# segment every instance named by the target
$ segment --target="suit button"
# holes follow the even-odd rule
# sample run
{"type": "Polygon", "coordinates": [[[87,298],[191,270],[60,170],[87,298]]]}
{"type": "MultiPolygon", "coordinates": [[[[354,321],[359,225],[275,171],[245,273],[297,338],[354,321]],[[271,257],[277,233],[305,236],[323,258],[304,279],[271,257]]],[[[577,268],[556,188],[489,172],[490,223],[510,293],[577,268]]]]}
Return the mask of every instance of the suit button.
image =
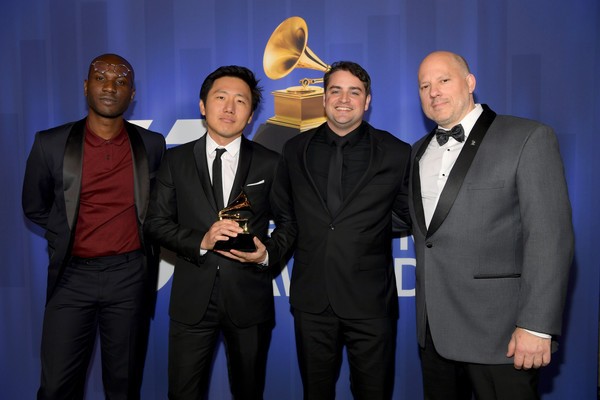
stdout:
{"type": "Polygon", "coordinates": [[[330,230],[334,230],[335,228],[333,224],[330,224],[329,226],[330,230]]]}
{"type": "Polygon", "coordinates": [[[429,242],[427,242],[426,245],[427,248],[431,248],[433,247],[433,243],[429,242]]]}

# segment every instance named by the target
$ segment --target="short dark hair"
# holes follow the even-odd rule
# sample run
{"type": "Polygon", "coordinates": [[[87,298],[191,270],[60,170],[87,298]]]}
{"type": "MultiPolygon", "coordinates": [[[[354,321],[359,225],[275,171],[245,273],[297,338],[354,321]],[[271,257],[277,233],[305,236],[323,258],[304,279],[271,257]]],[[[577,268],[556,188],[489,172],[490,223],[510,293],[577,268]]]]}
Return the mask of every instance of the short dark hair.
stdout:
{"type": "Polygon", "coordinates": [[[338,61],[331,64],[330,69],[325,72],[323,79],[325,91],[327,88],[330,77],[333,73],[341,70],[350,72],[351,74],[355,76],[364,84],[366,95],[371,95],[371,80],[369,75],[365,69],[358,64],[354,62],[348,61],[338,61]]]}
{"type": "Polygon", "coordinates": [[[262,87],[258,86],[259,81],[251,70],[242,66],[231,65],[229,66],[221,66],[207,76],[202,85],[200,92],[200,99],[206,104],[208,93],[217,79],[224,77],[235,77],[244,81],[250,88],[252,100],[252,113],[256,110],[262,98],[262,87]]]}

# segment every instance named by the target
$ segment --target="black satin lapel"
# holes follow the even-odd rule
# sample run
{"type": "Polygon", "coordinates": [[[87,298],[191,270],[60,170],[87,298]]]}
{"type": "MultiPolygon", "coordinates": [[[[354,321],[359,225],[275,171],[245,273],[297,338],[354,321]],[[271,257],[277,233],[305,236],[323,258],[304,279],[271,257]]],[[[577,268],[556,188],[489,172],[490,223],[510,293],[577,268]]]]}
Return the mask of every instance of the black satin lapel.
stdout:
{"type": "Polygon", "coordinates": [[[417,219],[417,224],[424,236],[427,232],[427,228],[425,220],[422,198],[419,163],[422,156],[434,135],[435,129],[429,133],[427,138],[422,142],[420,147],[416,150],[417,152],[413,161],[412,179],[412,183],[414,212],[417,219]]]}
{"type": "Polygon", "coordinates": [[[142,139],[135,126],[125,121],[125,126],[129,139],[133,163],[134,185],[134,193],[137,212],[139,222],[142,223],[144,222],[148,204],[150,183],[149,182],[149,168],[146,150],[142,139]]]}
{"type": "Polygon", "coordinates": [[[491,110],[484,104],[484,111],[476,122],[463,147],[456,162],[451,171],[446,184],[442,192],[427,232],[427,237],[431,237],[444,221],[450,210],[463,183],[470,166],[488,129],[496,117],[496,113],[491,110]]]}
{"type": "Polygon", "coordinates": [[[63,186],[65,203],[65,207],[69,229],[73,230],[75,223],[76,214],[78,209],[81,184],[82,172],[83,154],[85,126],[85,119],[74,124],[72,128],[66,143],[63,162],[63,186]]]}
{"type": "Polygon", "coordinates": [[[215,198],[213,194],[212,185],[210,179],[210,175],[208,169],[208,164],[206,154],[206,134],[198,140],[194,146],[193,152],[194,152],[195,163],[202,188],[207,199],[210,203],[213,208],[218,214],[218,210],[219,211],[215,202],[215,198]]]}
{"type": "Polygon", "coordinates": [[[326,203],[322,195],[318,189],[316,184],[309,170],[308,166],[307,155],[309,146],[312,140],[318,129],[324,129],[325,123],[319,127],[311,133],[302,133],[306,139],[305,138],[304,144],[300,150],[298,156],[300,160],[299,164],[302,165],[302,169],[305,175],[306,180],[310,183],[310,187],[316,195],[320,201],[325,210],[328,210],[326,203]]]}
{"type": "Polygon", "coordinates": [[[243,186],[246,181],[249,172],[253,154],[253,150],[249,140],[242,136],[238,164],[231,191],[228,198],[227,205],[229,204],[241,193],[243,186]]]}

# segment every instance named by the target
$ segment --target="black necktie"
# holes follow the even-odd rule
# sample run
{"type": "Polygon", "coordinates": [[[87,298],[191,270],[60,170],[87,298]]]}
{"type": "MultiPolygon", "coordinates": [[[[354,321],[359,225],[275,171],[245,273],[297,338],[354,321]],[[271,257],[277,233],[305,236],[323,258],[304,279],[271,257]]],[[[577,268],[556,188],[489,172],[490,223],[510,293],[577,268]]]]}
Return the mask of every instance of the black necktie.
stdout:
{"type": "Polygon", "coordinates": [[[449,137],[453,137],[456,141],[460,142],[464,141],[464,131],[462,125],[458,124],[448,131],[440,128],[436,129],[436,139],[440,146],[446,144],[449,139],[449,137]]]}
{"type": "Polygon", "coordinates": [[[347,143],[347,139],[339,137],[334,141],[335,147],[335,151],[334,156],[330,157],[328,177],[327,188],[327,205],[331,214],[333,214],[338,210],[342,203],[343,198],[342,191],[342,178],[343,156],[343,148],[347,143]]]}
{"type": "Polygon", "coordinates": [[[212,170],[213,192],[218,209],[220,210],[224,208],[223,192],[222,173],[222,162],[221,157],[226,150],[225,148],[216,148],[216,154],[214,162],[213,160],[212,170]]]}

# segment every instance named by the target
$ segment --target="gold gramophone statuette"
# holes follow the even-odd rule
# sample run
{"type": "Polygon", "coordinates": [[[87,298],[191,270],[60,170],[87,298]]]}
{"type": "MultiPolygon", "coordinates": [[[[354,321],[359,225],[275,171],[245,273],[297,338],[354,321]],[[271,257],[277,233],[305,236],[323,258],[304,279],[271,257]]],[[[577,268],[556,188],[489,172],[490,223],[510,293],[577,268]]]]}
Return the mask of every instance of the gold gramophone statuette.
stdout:
{"type": "MultiPolygon", "coordinates": [[[[295,15],[285,20],[275,29],[267,43],[263,56],[263,69],[268,78],[275,80],[281,79],[297,68],[313,69],[324,72],[330,69],[329,65],[321,60],[307,45],[308,37],[308,29],[305,20],[295,15]]],[[[320,125],[326,121],[323,104],[323,88],[312,84],[324,82],[322,78],[304,78],[299,81],[300,86],[293,86],[286,89],[273,91],[275,115],[267,120],[267,123],[277,125],[294,128],[302,132],[320,125]]]]}
{"type": "Polygon", "coordinates": [[[251,211],[251,205],[249,200],[244,191],[241,191],[239,195],[226,207],[219,211],[218,215],[220,220],[227,219],[233,220],[237,222],[244,231],[235,237],[230,237],[229,240],[223,241],[217,241],[214,246],[214,250],[219,250],[228,251],[232,249],[248,252],[254,252],[256,247],[253,241],[253,235],[248,230],[248,218],[242,216],[240,212],[243,211],[251,211]]]}

